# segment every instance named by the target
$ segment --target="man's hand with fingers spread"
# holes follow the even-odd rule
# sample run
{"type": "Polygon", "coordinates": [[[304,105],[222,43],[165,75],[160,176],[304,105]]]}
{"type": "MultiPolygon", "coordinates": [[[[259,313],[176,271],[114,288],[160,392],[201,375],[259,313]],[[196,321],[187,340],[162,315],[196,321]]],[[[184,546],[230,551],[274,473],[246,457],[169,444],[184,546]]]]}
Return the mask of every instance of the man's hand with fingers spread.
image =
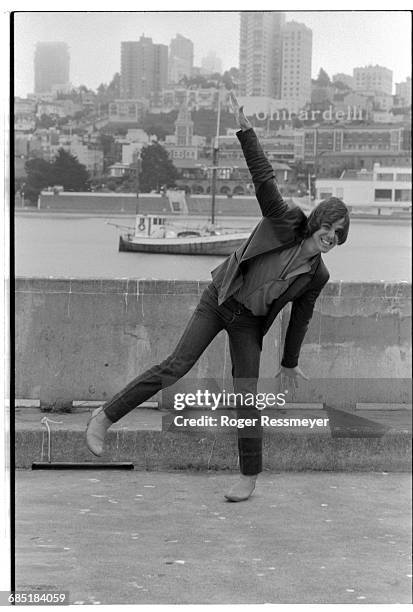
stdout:
{"type": "Polygon", "coordinates": [[[285,388],[290,389],[294,391],[298,388],[300,379],[308,381],[309,377],[305,375],[303,371],[297,366],[293,368],[289,368],[281,366],[275,375],[276,378],[280,376],[281,385],[283,389],[285,388]]]}
{"type": "Polygon", "coordinates": [[[242,131],[245,131],[253,127],[245,115],[243,110],[243,106],[240,106],[236,97],[234,93],[231,90],[230,94],[230,99],[233,112],[236,120],[238,124],[242,131]]]}

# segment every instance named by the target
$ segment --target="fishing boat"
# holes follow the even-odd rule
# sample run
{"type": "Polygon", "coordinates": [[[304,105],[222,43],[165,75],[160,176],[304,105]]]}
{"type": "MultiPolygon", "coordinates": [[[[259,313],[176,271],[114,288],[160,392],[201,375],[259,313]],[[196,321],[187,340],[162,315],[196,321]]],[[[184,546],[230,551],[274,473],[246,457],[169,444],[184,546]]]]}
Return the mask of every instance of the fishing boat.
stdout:
{"type": "Polygon", "coordinates": [[[149,215],[137,215],[135,226],[130,231],[120,235],[119,240],[119,251],[155,253],[166,254],[224,256],[229,255],[243,243],[249,236],[250,232],[238,232],[228,229],[217,229],[211,225],[202,228],[186,226],[175,222],[169,222],[165,216],[149,215]]]}

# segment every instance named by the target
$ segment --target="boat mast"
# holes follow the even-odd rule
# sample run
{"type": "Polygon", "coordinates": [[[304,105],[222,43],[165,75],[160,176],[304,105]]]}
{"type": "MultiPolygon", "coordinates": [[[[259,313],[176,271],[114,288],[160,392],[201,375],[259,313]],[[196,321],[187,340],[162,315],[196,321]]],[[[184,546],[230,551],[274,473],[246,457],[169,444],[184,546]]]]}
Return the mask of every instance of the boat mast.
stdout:
{"type": "Polygon", "coordinates": [[[221,86],[218,90],[218,104],[217,123],[216,136],[214,140],[213,148],[212,165],[212,176],[211,193],[212,197],[211,202],[211,223],[213,227],[215,223],[215,206],[216,188],[217,172],[218,160],[219,138],[220,125],[221,103],[221,86]]]}
{"type": "Polygon", "coordinates": [[[137,151],[136,168],[136,180],[135,184],[136,192],[136,212],[135,210],[136,217],[139,213],[139,200],[140,184],[139,177],[141,165],[140,151],[137,151]]]}

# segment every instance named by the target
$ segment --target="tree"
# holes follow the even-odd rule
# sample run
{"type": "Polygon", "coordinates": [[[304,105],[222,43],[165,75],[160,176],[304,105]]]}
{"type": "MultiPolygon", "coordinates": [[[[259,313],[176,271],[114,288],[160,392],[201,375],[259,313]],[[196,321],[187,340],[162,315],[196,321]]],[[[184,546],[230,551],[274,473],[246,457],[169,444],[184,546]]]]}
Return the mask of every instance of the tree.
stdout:
{"type": "Polygon", "coordinates": [[[34,158],[27,161],[25,165],[27,176],[24,192],[26,198],[32,201],[36,201],[42,189],[50,186],[59,185],[63,186],[64,190],[79,191],[83,191],[88,190],[90,177],[86,167],[78,162],[77,158],[60,148],[54,162],[48,162],[41,158],[34,158]]]}
{"type": "Polygon", "coordinates": [[[120,97],[120,73],[115,73],[109,85],[102,83],[98,86],[97,91],[97,99],[98,103],[102,104],[106,104],[120,97]]]}
{"type": "Polygon", "coordinates": [[[222,81],[226,88],[229,89],[233,89],[237,87],[239,80],[239,72],[238,68],[234,67],[232,67],[227,71],[225,71],[222,77],[222,81]]]}
{"type": "Polygon", "coordinates": [[[139,177],[140,192],[148,192],[155,189],[159,190],[162,186],[171,187],[175,186],[175,181],[178,176],[178,172],[170,159],[166,150],[157,142],[143,148],[141,154],[141,171],[139,177]]]}
{"type": "Polygon", "coordinates": [[[351,89],[348,84],[341,82],[343,81],[334,81],[334,87],[339,90],[344,91],[351,91],[351,89]]]}
{"type": "Polygon", "coordinates": [[[50,115],[42,114],[40,118],[36,118],[36,129],[39,128],[46,128],[46,129],[56,125],[57,122],[55,117],[50,115]]]}
{"type": "Polygon", "coordinates": [[[77,160],[77,158],[63,149],[59,149],[58,153],[52,165],[52,176],[54,181],[53,184],[63,186],[65,191],[84,191],[88,189],[90,177],[86,167],[77,160]]]}
{"type": "Polygon", "coordinates": [[[330,79],[326,71],[322,68],[320,68],[317,79],[317,84],[322,87],[326,87],[330,85],[331,83],[330,79]]]}
{"type": "Polygon", "coordinates": [[[33,202],[37,201],[37,199],[42,189],[47,187],[53,184],[52,168],[50,163],[40,158],[29,159],[25,164],[25,168],[27,176],[24,192],[27,199],[33,202]]]}

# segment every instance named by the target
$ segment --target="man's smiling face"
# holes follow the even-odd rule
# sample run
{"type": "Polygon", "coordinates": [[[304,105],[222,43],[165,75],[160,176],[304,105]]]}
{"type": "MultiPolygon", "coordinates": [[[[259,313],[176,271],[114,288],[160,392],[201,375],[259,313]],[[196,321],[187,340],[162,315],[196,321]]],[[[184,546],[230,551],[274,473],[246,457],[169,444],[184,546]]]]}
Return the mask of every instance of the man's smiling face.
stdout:
{"type": "Polygon", "coordinates": [[[312,245],[314,249],[321,253],[326,253],[332,250],[339,242],[338,235],[339,231],[343,229],[345,225],[345,220],[344,218],[330,224],[324,222],[318,230],[312,234],[311,239],[313,244],[312,245]]]}

